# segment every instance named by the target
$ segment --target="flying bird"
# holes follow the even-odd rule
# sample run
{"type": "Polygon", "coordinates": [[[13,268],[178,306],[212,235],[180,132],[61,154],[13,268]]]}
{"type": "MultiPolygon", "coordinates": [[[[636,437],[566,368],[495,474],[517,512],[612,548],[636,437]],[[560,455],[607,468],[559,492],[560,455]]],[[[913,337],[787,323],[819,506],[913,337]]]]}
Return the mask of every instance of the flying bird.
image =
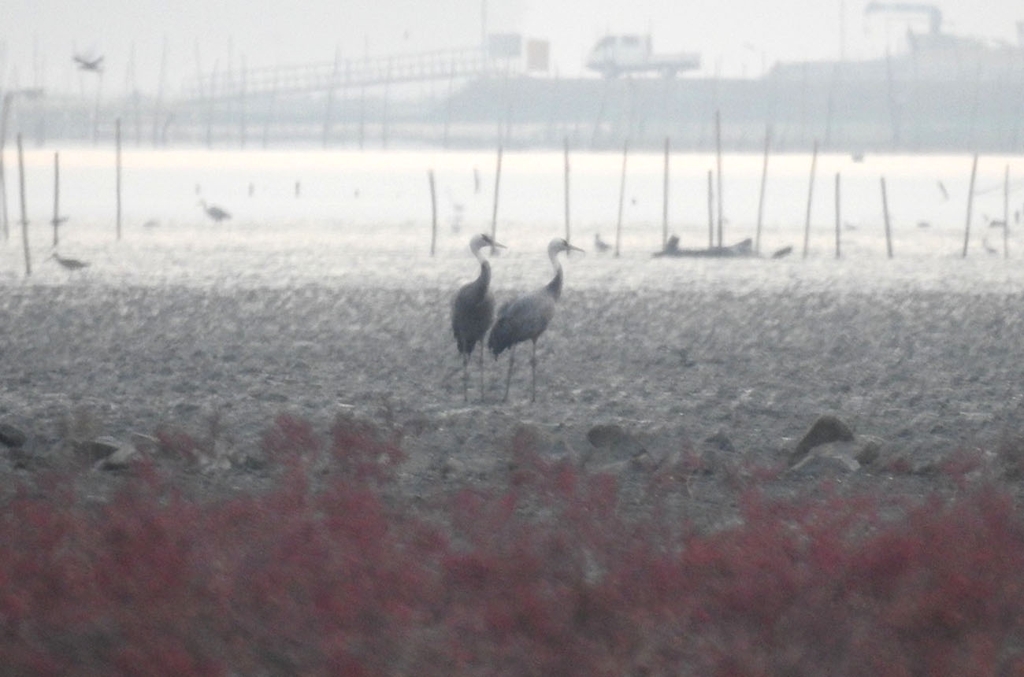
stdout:
{"type": "Polygon", "coordinates": [[[503,401],[507,401],[514,362],[514,349],[517,344],[527,340],[532,341],[531,366],[531,402],[535,400],[536,370],[536,342],[546,329],[554,315],[556,303],[560,297],[563,284],[563,269],[557,258],[557,254],[583,250],[570,244],[565,239],[555,238],[548,245],[548,257],[555,271],[554,277],[547,285],[532,293],[524,295],[504,304],[498,312],[498,318],[491,330],[488,340],[488,346],[496,359],[506,349],[510,350],[509,365],[503,401]]]}
{"type": "Polygon", "coordinates": [[[199,203],[207,215],[217,223],[231,218],[231,214],[225,210],[215,205],[208,205],[205,200],[200,200],[199,203]]]}
{"type": "MultiPolygon", "coordinates": [[[[475,280],[464,285],[460,288],[453,299],[451,311],[451,323],[457,346],[463,362],[464,400],[468,402],[468,364],[476,344],[482,341],[493,320],[495,303],[493,295],[489,289],[491,274],[490,264],[484,257],[481,251],[484,247],[504,247],[485,234],[479,234],[470,239],[470,250],[480,264],[480,273],[475,280]]],[[[481,371],[481,397],[483,393],[483,348],[481,347],[480,357],[481,371]]]]}
{"type": "Polygon", "coordinates": [[[102,63],[105,57],[101,56],[92,59],[79,55],[74,55],[73,60],[77,63],[80,70],[101,73],[103,69],[102,63]]]}

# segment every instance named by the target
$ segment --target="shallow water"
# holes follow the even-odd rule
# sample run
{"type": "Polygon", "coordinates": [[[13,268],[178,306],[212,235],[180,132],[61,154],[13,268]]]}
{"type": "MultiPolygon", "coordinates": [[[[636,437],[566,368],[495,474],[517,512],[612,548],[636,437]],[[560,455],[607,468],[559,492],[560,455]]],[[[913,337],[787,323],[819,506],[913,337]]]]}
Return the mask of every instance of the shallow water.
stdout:
{"type": "MultiPolygon", "coordinates": [[[[70,218],[60,233],[61,254],[89,261],[87,271],[70,275],[48,259],[52,237],[54,148],[25,151],[26,189],[33,273],[29,281],[36,284],[293,286],[302,284],[453,287],[477,272],[466,246],[471,234],[490,230],[494,203],[496,154],[424,150],[388,151],[124,150],[122,239],[115,240],[115,169],[112,149],[60,148],[61,178],[60,212],[70,218]],[[435,171],[438,224],[435,256],[431,257],[431,203],[427,175],[435,171]],[[215,225],[201,210],[201,198],[231,211],[231,220],[215,225]]],[[[770,158],[760,241],[763,260],[650,259],[662,242],[664,156],[640,153],[628,157],[619,258],[592,251],[595,233],[614,243],[619,207],[621,154],[580,152],[571,154],[570,224],[573,241],[591,251],[567,262],[568,285],[601,289],[824,289],[937,289],[1014,292],[1024,283],[1024,243],[1015,214],[1024,206],[1024,158],[984,157],[979,162],[967,259],[962,257],[971,157],[955,155],[869,156],[859,163],[844,155],[819,155],[813,189],[809,185],[811,157],[789,154],[770,158]],[[1003,231],[989,223],[1002,218],[1004,168],[1010,167],[1008,257],[1003,257],[1003,231]],[[887,258],[880,184],[886,178],[894,258],[887,258]],[[841,174],[841,260],[835,260],[836,173],[841,174]],[[802,256],[809,191],[812,204],[807,256],[802,256]],[[786,245],[794,248],[789,258],[771,261],[766,255],[786,245]]],[[[509,248],[494,264],[496,290],[534,287],[551,277],[543,250],[550,237],[565,236],[564,164],[561,152],[519,152],[504,154],[497,212],[497,237],[509,248]]],[[[670,161],[668,230],[686,247],[704,247],[708,240],[708,172],[716,166],[713,154],[674,154],[670,161]]],[[[726,244],[756,235],[762,156],[729,154],[723,156],[723,231],[726,244]]],[[[20,234],[16,155],[7,154],[12,232],[7,246],[0,247],[0,281],[23,284],[25,268],[20,234]]]]}

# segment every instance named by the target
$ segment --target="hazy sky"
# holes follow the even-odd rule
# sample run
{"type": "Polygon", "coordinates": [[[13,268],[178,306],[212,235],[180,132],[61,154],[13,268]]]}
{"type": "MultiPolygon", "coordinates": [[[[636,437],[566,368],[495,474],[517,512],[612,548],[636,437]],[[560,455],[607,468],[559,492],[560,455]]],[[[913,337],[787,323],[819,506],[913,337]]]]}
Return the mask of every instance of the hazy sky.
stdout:
{"type": "MultiPolygon", "coordinates": [[[[586,52],[606,32],[651,32],[656,51],[698,51],[702,56],[704,71],[729,76],[756,75],[776,61],[838,58],[842,44],[848,59],[883,55],[886,41],[899,48],[908,25],[923,32],[926,26],[921,14],[883,13],[864,17],[865,0],[591,0],[291,0],[88,0],[0,0],[0,84],[42,85],[52,90],[77,90],[79,80],[70,59],[74,50],[106,57],[105,91],[120,92],[129,78],[133,50],[137,86],[155,92],[163,43],[168,51],[167,85],[174,90],[199,70],[238,68],[243,58],[249,67],[332,61],[336,48],[344,59],[479,44],[485,7],[488,31],[514,32],[550,41],[554,67],[563,75],[579,75],[586,52]]],[[[1016,23],[1024,20],[1024,3],[1020,0],[945,0],[934,4],[943,11],[944,31],[1017,43],[1016,23]]]]}

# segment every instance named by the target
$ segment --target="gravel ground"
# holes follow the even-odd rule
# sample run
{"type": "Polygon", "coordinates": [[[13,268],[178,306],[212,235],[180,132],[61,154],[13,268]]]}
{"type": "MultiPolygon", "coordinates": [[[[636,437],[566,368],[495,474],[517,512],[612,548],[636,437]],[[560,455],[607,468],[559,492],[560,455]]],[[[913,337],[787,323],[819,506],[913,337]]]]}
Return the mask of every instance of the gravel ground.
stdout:
{"type": "MultiPolygon", "coordinates": [[[[485,359],[486,388],[480,393],[478,363],[474,358],[469,403],[463,401],[460,362],[449,327],[450,288],[385,289],[310,285],[280,289],[199,289],[184,287],[117,287],[78,281],[58,286],[9,285],[0,297],[0,420],[28,433],[24,447],[0,455],[0,471],[10,479],[73,460],[82,468],[82,441],[107,436],[128,444],[134,434],[153,436],[160,429],[182,430],[209,443],[203,469],[182,466],[182,477],[206,487],[247,486],[247,477],[265,475],[259,439],[279,413],[295,414],[325,433],[338,415],[367,419],[399,434],[407,456],[399,486],[417,495],[445,482],[487,482],[507,470],[512,437],[527,428],[541,452],[634,478],[685,458],[700,459],[686,491],[702,498],[708,521],[719,521],[731,499],[718,491],[726,476],[715,469],[748,465],[783,467],[794,445],[820,414],[833,414],[882,452],[879,459],[857,471],[818,466],[810,476],[834,475],[848,484],[903,482],[909,491],[921,492],[951,453],[976,450],[1005,454],[1024,429],[1020,384],[1024,382],[1022,296],[999,293],[778,291],[698,292],[566,290],[554,320],[539,343],[537,399],[529,403],[529,345],[520,347],[509,403],[500,402],[507,360],[485,359]]],[[[798,473],[783,473],[788,488],[808,481],[798,473]]]]}

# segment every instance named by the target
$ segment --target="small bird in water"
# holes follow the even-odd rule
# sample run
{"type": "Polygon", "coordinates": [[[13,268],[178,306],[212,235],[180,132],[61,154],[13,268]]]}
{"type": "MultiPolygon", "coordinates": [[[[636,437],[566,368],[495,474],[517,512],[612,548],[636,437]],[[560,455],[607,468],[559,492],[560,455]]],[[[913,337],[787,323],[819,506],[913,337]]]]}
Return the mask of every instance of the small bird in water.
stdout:
{"type": "Polygon", "coordinates": [[[207,215],[217,223],[231,218],[231,214],[218,206],[214,205],[208,205],[205,200],[200,200],[199,203],[207,215]]]}
{"type": "Polygon", "coordinates": [[[532,341],[531,366],[531,402],[535,400],[536,372],[536,341],[543,334],[555,313],[556,303],[560,297],[563,284],[563,269],[557,258],[557,254],[583,250],[570,244],[565,239],[555,238],[550,242],[547,250],[549,259],[555,271],[554,277],[547,285],[532,293],[524,295],[504,304],[498,312],[498,318],[491,331],[488,340],[488,346],[496,360],[505,349],[510,349],[509,365],[503,401],[507,401],[514,362],[514,349],[517,344],[527,340],[532,341]]]}
{"type": "MultiPolygon", "coordinates": [[[[491,275],[490,264],[484,257],[481,250],[485,247],[504,247],[486,234],[479,234],[470,239],[470,250],[480,264],[480,273],[475,280],[464,285],[460,288],[453,299],[451,311],[451,323],[458,350],[463,360],[464,401],[468,401],[468,364],[476,344],[482,341],[493,320],[495,301],[489,287],[491,275]]],[[[480,353],[481,375],[481,397],[483,393],[483,348],[480,353]]]]}
{"type": "Polygon", "coordinates": [[[77,259],[61,257],[58,252],[54,251],[49,258],[54,260],[65,269],[71,272],[73,272],[84,269],[90,265],[89,263],[77,259]]]}
{"type": "Polygon", "coordinates": [[[611,245],[603,241],[599,233],[595,232],[594,239],[594,245],[597,252],[604,253],[609,251],[613,248],[611,245]]]}

